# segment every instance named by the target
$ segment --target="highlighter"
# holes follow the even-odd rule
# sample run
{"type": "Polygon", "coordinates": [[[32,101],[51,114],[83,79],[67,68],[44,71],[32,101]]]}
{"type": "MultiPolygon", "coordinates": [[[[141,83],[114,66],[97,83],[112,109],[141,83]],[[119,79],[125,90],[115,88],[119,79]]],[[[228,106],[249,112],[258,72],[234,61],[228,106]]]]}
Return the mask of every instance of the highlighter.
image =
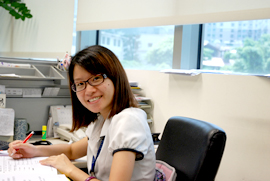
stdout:
{"type": "Polygon", "coordinates": [[[46,136],[47,126],[43,125],[42,128],[42,141],[46,141],[46,136]]]}

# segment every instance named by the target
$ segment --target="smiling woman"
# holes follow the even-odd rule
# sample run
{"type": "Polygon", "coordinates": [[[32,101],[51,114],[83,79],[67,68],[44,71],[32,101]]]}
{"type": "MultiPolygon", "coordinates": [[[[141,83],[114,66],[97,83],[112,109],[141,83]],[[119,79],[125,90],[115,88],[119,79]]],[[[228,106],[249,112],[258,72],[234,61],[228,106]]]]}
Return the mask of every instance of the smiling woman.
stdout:
{"type": "Polygon", "coordinates": [[[138,108],[138,104],[131,90],[127,76],[120,62],[113,52],[104,47],[98,45],[91,46],[77,53],[72,59],[69,69],[69,78],[71,94],[73,117],[73,127],[71,131],[75,131],[82,127],[87,127],[86,132],[86,137],[70,145],[62,145],[34,146],[26,143],[22,145],[18,140],[10,144],[9,154],[13,153],[15,149],[21,149],[11,157],[16,158],[43,156],[51,156],[39,163],[45,165],[50,165],[58,169],[58,171],[66,175],[73,180],[140,180],[153,181],[156,173],[155,168],[155,151],[150,128],[147,122],[147,115],[142,109],[138,108]],[[73,165],[70,161],[84,156],[87,155],[87,162],[88,172],[86,173],[73,165]]]}
{"type": "Polygon", "coordinates": [[[147,118],[145,112],[138,108],[136,100],[132,92],[125,72],[120,62],[113,52],[104,47],[96,45],[97,46],[91,46],[77,53],[72,59],[69,70],[70,85],[73,91],[71,93],[73,109],[73,131],[83,126],[88,126],[86,132],[88,139],[88,145],[87,156],[94,159],[88,159],[88,171],[91,176],[95,176],[101,180],[108,180],[112,178],[118,180],[123,177],[127,180],[153,180],[155,173],[155,153],[150,129],[147,123],[147,118]]]}

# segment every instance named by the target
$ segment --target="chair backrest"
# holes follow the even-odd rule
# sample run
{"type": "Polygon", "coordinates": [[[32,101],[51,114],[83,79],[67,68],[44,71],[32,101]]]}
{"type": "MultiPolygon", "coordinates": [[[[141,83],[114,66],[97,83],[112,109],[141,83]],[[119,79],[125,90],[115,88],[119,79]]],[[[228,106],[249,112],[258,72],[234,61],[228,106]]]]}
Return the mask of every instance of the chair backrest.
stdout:
{"type": "Polygon", "coordinates": [[[156,154],[156,159],[161,160],[167,163],[176,169],[177,176],[175,180],[188,181],[212,181],[214,180],[219,167],[225,146],[226,139],[226,135],[223,129],[213,124],[206,122],[190,118],[176,116],[170,118],[166,124],[156,154]]]}

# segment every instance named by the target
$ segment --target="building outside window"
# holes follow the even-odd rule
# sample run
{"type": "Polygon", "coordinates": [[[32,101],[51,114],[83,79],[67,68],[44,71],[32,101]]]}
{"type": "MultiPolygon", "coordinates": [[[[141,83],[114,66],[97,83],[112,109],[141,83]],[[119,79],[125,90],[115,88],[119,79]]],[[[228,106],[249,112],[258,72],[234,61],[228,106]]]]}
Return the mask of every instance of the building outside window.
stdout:
{"type": "Polygon", "coordinates": [[[211,31],[211,24],[205,24],[204,33],[204,45],[202,53],[202,69],[211,70],[218,70],[236,72],[240,73],[259,74],[270,74],[270,20],[254,20],[252,21],[228,22],[223,22],[223,31],[217,32],[211,31]],[[238,36],[234,36],[233,32],[239,32],[238,36]],[[213,38],[218,33],[220,38],[213,38]],[[212,38],[209,38],[208,34],[212,34],[212,38]],[[222,42],[220,40],[222,32],[222,42]]]}
{"type": "Polygon", "coordinates": [[[174,26],[161,26],[157,27],[153,27],[133,28],[121,29],[99,30],[99,39],[102,40],[104,37],[117,40],[119,44],[113,44],[105,43],[99,40],[99,44],[108,48],[114,52],[118,57],[122,64],[124,68],[131,69],[137,69],[156,70],[167,69],[172,68],[173,51],[174,31],[174,26]]]}
{"type": "MultiPolygon", "coordinates": [[[[202,44],[201,59],[195,61],[199,63],[194,67],[206,70],[216,70],[248,74],[270,74],[270,19],[268,20],[258,20],[233,22],[211,23],[203,25],[202,44]]],[[[194,34],[190,35],[191,38],[188,38],[182,34],[180,36],[175,29],[176,26],[160,26],[156,27],[129,28],[121,29],[117,29],[99,30],[99,44],[112,50],[119,58],[124,68],[130,69],[158,70],[176,68],[171,65],[177,61],[181,62],[186,61],[191,62],[192,60],[187,56],[175,59],[173,55],[179,52],[174,52],[174,44],[179,42],[174,38],[175,34],[183,39],[182,46],[185,50],[181,54],[185,53],[190,50],[199,52],[193,45],[189,48],[185,48],[190,42],[194,34]]],[[[81,47],[89,46],[82,43],[81,47]]],[[[197,35],[199,32],[195,32],[197,35]]]]}

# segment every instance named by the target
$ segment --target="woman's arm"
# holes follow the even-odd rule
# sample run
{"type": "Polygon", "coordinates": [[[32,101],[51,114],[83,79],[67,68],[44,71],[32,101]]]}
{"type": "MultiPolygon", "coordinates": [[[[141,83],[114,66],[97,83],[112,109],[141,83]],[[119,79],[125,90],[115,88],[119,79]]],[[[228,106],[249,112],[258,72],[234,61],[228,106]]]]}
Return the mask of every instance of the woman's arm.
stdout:
{"type": "Polygon", "coordinates": [[[117,152],[113,155],[113,159],[111,168],[109,180],[112,181],[130,181],[132,176],[133,171],[135,162],[136,153],[129,151],[120,151],[118,152],[117,152]]]}
{"type": "Polygon", "coordinates": [[[64,174],[70,178],[75,181],[82,181],[87,180],[85,179],[89,177],[89,175],[80,169],[75,166],[68,158],[65,154],[61,154],[56,156],[51,156],[48,158],[40,161],[41,164],[44,165],[55,167],[60,173],[64,174]]]}
{"type": "MultiPolygon", "coordinates": [[[[135,162],[136,153],[129,151],[120,151],[116,153],[115,153],[113,157],[113,160],[110,172],[110,176],[109,181],[130,181],[132,176],[133,171],[135,162]]],[[[78,169],[73,169],[68,173],[66,173],[66,175],[75,181],[83,181],[90,176],[85,173],[82,173],[82,171],[78,169]]],[[[98,179],[91,179],[91,181],[98,181],[98,179]]]]}
{"type": "Polygon", "coordinates": [[[63,153],[71,160],[79,158],[85,156],[87,153],[87,149],[88,141],[87,143],[87,138],[88,137],[84,138],[79,141],[72,144],[59,144],[53,145],[39,146],[35,146],[31,144],[27,143],[22,143],[22,141],[15,141],[9,144],[9,148],[8,152],[10,156],[12,155],[13,158],[28,158],[40,156],[46,156],[59,155],[63,153]],[[12,153],[13,153],[15,154],[13,156],[12,153]]]}
{"type": "Polygon", "coordinates": [[[87,153],[87,147],[88,143],[87,138],[87,137],[70,145],[61,144],[63,145],[54,145],[47,148],[46,147],[46,146],[39,147],[40,151],[42,155],[37,155],[40,156],[45,156],[50,155],[57,152],[56,156],[50,156],[49,158],[39,161],[43,165],[49,165],[55,167],[58,171],[67,176],[73,180],[84,181],[87,177],[88,179],[89,175],[80,169],[75,166],[70,160],[76,159],[86,155],[87,153]],[[45,155],[43,154],[47,151],[49,152],[45,154],[45,155]],[[56,152],[55,149],[59,149],[56,152]],[[64,151],[67,150],[69,151],[64,151]]]}
{"type": "Polygon", "coordinates": [[[83,157],[84,156],[87,154],[87,147],[88,143],[87,141],[87,137],[84,138],[72,144],[59,144],[47,146],[37,146],[37,151],[35,156],[46,156],[59,155],[63,153],[71,160],[72,160],[83,157]]]}

